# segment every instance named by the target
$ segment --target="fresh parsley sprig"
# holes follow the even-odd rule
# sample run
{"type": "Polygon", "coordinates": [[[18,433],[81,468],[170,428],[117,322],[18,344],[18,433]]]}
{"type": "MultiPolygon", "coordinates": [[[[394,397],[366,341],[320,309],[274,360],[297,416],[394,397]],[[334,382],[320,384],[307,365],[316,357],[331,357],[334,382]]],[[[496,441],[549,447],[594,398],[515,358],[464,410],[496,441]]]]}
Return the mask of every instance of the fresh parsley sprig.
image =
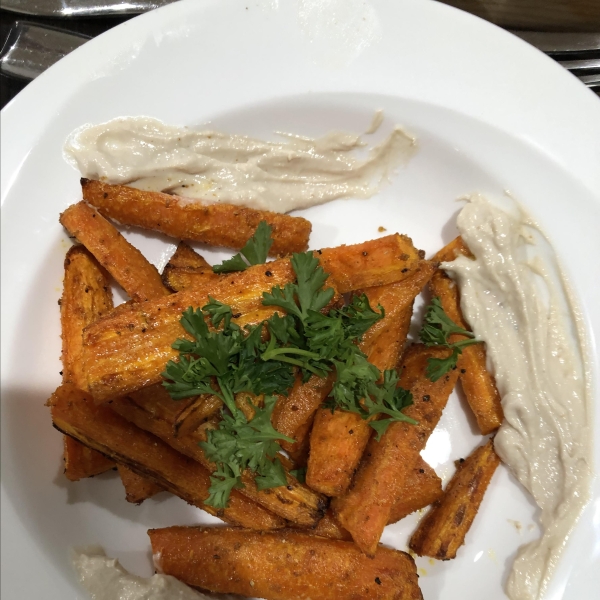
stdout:
{"type": "Polygon", "coordinates": [[[239,253],[224,261],[219,265],[213,265],[213,272],[218,273],[224,273],[242,271],[248,268],[248,266],[265,263],[273,241],[271,237],[272,229],[265,221],[261,221],[252,237],[246,243],[239,253]]]}
{"type": "Polygon", "coordinates": [[[456,367],[457,361],[464,347],[480,342],[473,333],[462,328],[452,321],[444,311],[439,297],[433,297],[427,308],[423,325],[419,334],[420,340],[428,347],[436,346],[451,349],[452,353],[446,358],[429,358],[426,371],[427,377],[434,382],[441,378],[446,373],[456,367]],[[450,343],[449,339],[451,335],[460,335],[469,338],[450,343]]]}
{"type": "Polygon", "coordinates": [[[209,460],[214,461],[218,468],[211,476],[211,485],[208,498],[204,503],[217,508],[226,508],[230,490],[242,487],[241,475],[247,468],[256,473],[255,482],[259,490],[281,486],[287,484],[286,474],[281,462],[277,456],[281,449],[278,441],[285,440],[292,442],[294,441],[278,432],[271,426],[271,414],[276,401],[275,396],[265,396],[264,407],[254,407],[255,414],[251,421],[248,421],[242,411],[236,408],[232,414],[224,413],[218,428],[207,432],[207,441],[199,443],[209,460]]]}
{"type": "Polygon", "coordinates": [[[402,421],[417,425],[415,420],[403,414],[403,410],[413,404],[412,394],[398,385],[398,375],[394,369],[386,370],[382,373],[368,361],[363,353],[354,353],[343,363],[336,363],[337,375],[330,397],[324,405],[333,409],[338,408],[359,414],[362,418],[370,420],[369,424],[377,433],[378,442],[391,423],[397,421],[402,421]],[[386,419],[372,419],[379,415],[388,415],[386,419]]]}
{"type": "Polygon", "coordinates": [[[181,324],[194,340],[178,339],[172,346],[180,352],[179,362],[169,361],[163,374],[165,387],[173,399],[180,399],[204,393],[213,394],[222,400],[226,408],[222,412],[222,418],[217,429],[207,431],[207,441],[201,443],[208,459],[216,463],[216,470],[211,476],[210,493],[206,503],[216,508],[225,508],[232,489],[242,487],[242,473],[248,468],[256,474],[255,480],[259,489],[286,485],[285,472],[277,455],[281,450],[279,440],[295,441],[275,431],[271,424],[271,415],[276,399],[271,393],[285,394],[294,384],[294,374],[292,366],[277,360],[263,361],[259,356],[266,350],[266,343],[262,341],[263,324],[247,328],[244,333],[233,321],[231,308],[209,297],[209,303],[201,309],[188,308],[182,316],[181,324]],[[235,395],[240,392],[248,392],[258,395],[265,395],[264,407],[256,407],[254,416],[250,422],[236,405],[235,395]],[[210,330],[206,321],[211,323],[214,329],[210,330]]]}

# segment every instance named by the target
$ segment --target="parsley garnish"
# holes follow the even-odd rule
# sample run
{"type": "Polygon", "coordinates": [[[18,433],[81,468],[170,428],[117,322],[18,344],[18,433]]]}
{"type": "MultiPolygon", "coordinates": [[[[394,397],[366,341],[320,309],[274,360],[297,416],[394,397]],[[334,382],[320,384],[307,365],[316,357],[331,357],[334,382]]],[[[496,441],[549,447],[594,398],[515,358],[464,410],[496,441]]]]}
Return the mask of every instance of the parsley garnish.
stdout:
{"type": "Polygon", "coordinates": [[[247,242],[240,252],[231,258],[224,261],[219,265],[213,266],[213,272],[218,273],[225,273],[245,270],[249,266],[265,263],[273,241],[271,237],[272,229],[265,221],[261,221],[257,227],[254,234],[247,242]]]}
{"type": "Polygon", "coordinates": [[[302,467],[297,469],[289,471],[291,472],[289,473],[296,478],[300,483],[305,483],[307,469],[306,467],[302,467]]]}
{"type": "MultiPolygon", "coordinates": [[[[335,368],[337,377],[326,406],[354,412],[369,420],[379,439],[390,423],[396,421],[416,422],[403,414],[402,410],[413,403],[411,393],[397,386],[398,376],[392,369],[382,373],[370,363],[357,344],[368,329],[385,315],[383,309],[373,311],[365,294],[354,296],[346,306],[322,312],[333,299],[335,290],[323,287],[328,276],[312,253],[294,254],[291,263],[296,274],[296,281],[263,294],[263,305],[283,308],[284,316],[277,313],[257,326],[247,326],[243,331],[234,321],[231,308],[212,298],[202,309],[187,308],[180,321],[193,340],[178,339],[172,346],[180,352],[179,362],[169,361],[163,374],[165,387],[175,400],[205,393],[216,394],[225,404],[217,430],[207,430],[207,441],[201,444],[208,459],[216,463],[216,470],[211,476],[210,496],[205,503],[218,508],[225,507],[231,490],[242,486],[241,475],[247,469],[255,473],[255,481],[260,490],[286,484],[285,471],[278,457],[281,440],[295,441],[277,432],[272,426],[270,418],[276,400],[274,394],[287,395],[295,380],[295,372],[299,369],[305,381],[313,374],[324,377],[335,368]],[[255,407],[255,415],[249,422],[235,403],[235,395],[241,391],[264,396],[264,408],[255,407]],[[386,415],[385,419],[375,420],[377,415],[386,415]]],[[[303,474],[298,471],[293,474],[300,480],[303,474]]]]}
{"type": "Polygon", "coordinates": [[[420,340],[428,347],[437,346],[451,349],[452,353],[446,358],[429,358],[426,371],[427,377],[433,382],[437,381],[447,372],[456,367],[458,358],[463,348],[471,344],[480,343],[472,332],[466,330],[455,324],[446,314],[443,308],[439,297],[434,297],[427,308],[422,328],[419,334],[420,340]],[[470,338],[451,343],[448,338],[452,335],[461,335],[470,338]]]}

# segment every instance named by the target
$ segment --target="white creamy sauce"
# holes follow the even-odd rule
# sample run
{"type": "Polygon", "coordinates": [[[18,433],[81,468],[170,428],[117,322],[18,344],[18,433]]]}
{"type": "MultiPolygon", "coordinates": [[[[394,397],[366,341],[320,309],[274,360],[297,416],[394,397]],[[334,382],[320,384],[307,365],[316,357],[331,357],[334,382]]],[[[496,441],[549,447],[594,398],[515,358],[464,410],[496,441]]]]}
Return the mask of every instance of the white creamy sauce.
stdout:
{"type": "Polygon", "coordinates": [[[124,569],[117,560],[109,558],[100,547],[92,547],[85,549],[71,551],[71,562],[76,571],[81,585],[89,594],[92,600],[211,600],[211,597],[198,592],[171,576],[159,574],[146,578],[135,576],[124,569]]]}
{"type": "Polygon", "coordinates": [[[590,423],[590,390],[587,382],[580,317],[571,305],[569,290],[553,258],[549,259],[538,250],[545,243],[543,235],[529,217],[522,213],[518,219],[495,207],[479,196],[474,196],[461,212],[457,222],[460,233],[477,260],[461,257],[442,265],[460,285],[462,311],[477,336],[487,343],[487,356],[501,396],[505,419],[495,439],[495,447],[500,457],[534,498],[541,510],[542,537],[518,550],[507,585],[507,593],[512,600],[534,600],[542,596],[571,531],[589,497],[592,457],[590,423]]]}
{"type": "MultiPolygon", "coordinates": [[[[124,184],[144,190],[163,191],[183,197],[182,202],[223,202],[282,213],[323,203],[338,198],[368,198],[376,194],[395,169],[409,159],[416,149],[416,140],[399,127],[395,128],[383,142],[371,148],[355,133],[333,132],[316,139],[281,133],[282,142],[263,141],[239,135],[169,126],[155,119],[143,117],[123,117],[98,125],[85,125],[71,133],[65,144],[64,157],[87,178],[102,180],[112,184],[124,184]]],[[[382,117],[377,113],[369,132],[373,131],[380,125],[382,117]]]]}

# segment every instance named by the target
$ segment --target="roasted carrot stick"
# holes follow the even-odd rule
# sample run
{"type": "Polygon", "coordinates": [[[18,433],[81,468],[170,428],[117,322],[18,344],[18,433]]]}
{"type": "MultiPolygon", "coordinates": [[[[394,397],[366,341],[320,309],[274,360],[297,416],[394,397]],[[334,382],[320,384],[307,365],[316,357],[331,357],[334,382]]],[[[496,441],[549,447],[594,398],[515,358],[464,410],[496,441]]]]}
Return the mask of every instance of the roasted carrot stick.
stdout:
{"type": "Polygon", "coordinates": [[[162,274],[162,280],[165,286],[176,292],[184,290],[188,281],[187,277],[179,277],[180,273],[188,274],[193,273],[195,280],[201,277],[207,280],[217,280],[219,275],[213,272],[212,268],[206,260],[189,246],[185,242],[181,242],[165,267],[162,274]]]}
{"type": "Polygon", "coordinates": [[[435,382],[431,382],[425,375],[428,357],[444,358],[449,354],[448,350],[435,347],[427,348],[421,345],[413,345],[407,350],[403,358],[399,385],[412,392],[414,404],[405,410],[406,415],[418,421],[418,426],[402,422],[392,423],[379,441],[372,437],[350,488],[345,495],[334,499],[332,505],[335,517],[351,534],[358,546],[370,556],[374,553],[384,527],[389,522],[393,505],[398,501],[406,480],[429,436],[435,427],[458,378],[458,369],[453,370],[435,382]]]}
{"type": "MultiPolygon", "coordinates": [[[[396,523],[408,515],[433,503],[440,499],[443,495],[441,479],[437,476],[435,472],[420,456],[416,463],[407,475],[400,497],[392,507],[388,524],[396,523]]],[[[338,522],[330,509],[319,522],[313,532],[314,534],[334,539],[351,540],[352,536],[338,522]]]]}
{"type": "Polygon", "coordinates": [[[331,390],[335,376],[331,374],[328,378],[321,378],[317,376],[313,376],[304,384],[299,376],[287,397],[283,396],[278,399],[272,414],[272,423],[275,429],[286,436],[296,439],[295,443],[282,442],[282,447],[289,453],[293,453],[303,446],[314,415],[318,408],[323,402],[331,390]]]}
{"type": "Polygon", "coordinates": [[[149,299],[169,295],[169,291],[163,285],[159,274],[155,267],[147,261],[145,257],[124,238],[116,228],[93,208],[82,201],[65,210],[60,217],[61,224],[91,252],[102,266],[109,272],[134,301],[141,302],[149,299]]]}
{"type": "MultiPolygon", "coordinates": [[[[262,293],[277,285],[282,285],[295,279],[289,259],[283,259],[263,265],[257,265],[242,272],[222,276],[215,282],[203,280],[199,285],[171,296],[134,305],[114,316],[108,317],[87,328],[84,334],[84,357],[85,379],[77,382],[82,388],[90,391],[99,403],[158,382],[168,360],[177,357],[177,352],[170,347],[176,338],[188,336],[179,322],[183,311],[189,307],[200,307],[208,302],[208,295],[231,306],[234,313],[241,316],[235,321],[240,325],[260,321],[271,316],[275,310],[262,306],[262,293]]],[[[321,258],[326,257],[330,276],[327,283],[340,293],[358,289],[366,282],[374,282],[378,285],[406,279],[423,264],[418,253],[407,238],[395,235],[360,244],[321,251],[321,258]],[[349,264],[358,269],[349,274],[346,270],[349,264]]]]}
{"type": "Polygon", "coordinates": [[[63,449],[64,471],[65,476],[71,481],[77,481],[81,479],[98,475],[116,467],[113,460],[110,459],[70,437],[66,435],[63,438],[63,449]]]}
{"type": "Polygon", "coordinates": [[[285,521],[232,490],[228,508],[218,511],[202,502],[209,496],[210,481],[208,471],[198,463],[179,453],[156,437],[136,427],[105,406],[97,406],[89,395],[70,384],[62,384],[49,400],[54,427],[63,433],[72,437],[131,469],[136,473],[147,478],[190,503],[232,524],[258,529],[270,529],[282,527],[285,521]]]}
{"type": "MultiPolygon", "coordinates": [[[[473,412],[482,434],[486,435],[497,429],[502,424],[503,416],[500,396],[496,387],[494,377],[486,370],[486,354],[483,344],[474,344],[463,349],[460,379],[467,401],[473,412]]],[[[451,320],[464,329],[471,330],[464,319],[460,306],[460,294],[455,282],[440,268],[433,277],[430,283],[430,289],[433,296],[439,297],[444,310],[451,320]]],[[[458,237],[436,254],[432,260],[439,262],[446,261],[453,261],[457,256],[461,255],[474,258],[462,239],[458,237]]],[[[457,341],[464,338],[455,334],[450,341],[457,341]]]]}
{"type": "MultiPolygon", "coordinates": [[[[358,414],[346,411],[320,408],[316,414],[310,440],[310,449],[306,479],[308,486],[329,496],[338,496],[343,494],[347,489],[373,431],[369,424],[358,414]]],[[[394,368],[398,363],[408,332],[412,315],[412,306],[415,298],[426,284],[433,274],[435,267],[432,263],[423,261],[422,266],[408,279],[396,283],[364,290],[372,307],[381,306],[385,312],[385,317],[374,325],[365,335],[360,345],[361,350],[367,354],[368,360],[382,371],[394,368]]]]}
{"type": "Polygon", "coordinates": [[[261,534],[233,528],[170,527],[149,531],[156,568],[161,572],[174,576],[190,585],[216,592],[256,596],[271,600],[307,599],[312,598],[322,600],[359,599],[414,600],[423,599],[418,585],[415,563],[410,556],[402,552],[382,547],[378,548],[372,559],[365,557],[353,543],[322,538],[295,531],[261,534]]]}
{"type": "MultiPolygon", "coordinates": [[[[299,482],[292,476],[288,474],[288,485],[259,491],[250,472],[245,472],[241,478],[245,487],[237,491],[282,517],[303,526],[313,527],[322,516],[326,505],[325,499],[299,482]]],[[[155,435],[176,450],[197,461],[210,471],[214,471],[215,467],[206,457],[198,442],[206,441],[206,432],[201,428],[191,434],[174,436],[172,432],[172,425],[162,418],[158,418],[142,408],[144,401],[141,397],[148,390],[143,390],[131,395],[136,399],[124,398],[113,401],[110,405],[114,411],[138,427],[155,435]]]]}
{"type": "Polygon", "coordinates": [[[408,515],[416,511],[426,507],[438,500],[443,495],[442,486],[442,482],[433,469],[419,456],[412,468],[408,472],[402,489],[399,495],[398,500],[393,504],[388,522],[388,524],[396,523],[408,515]]]}
{"type": "Polygon", "coordinates": [[[479,447],[463,462],[459,464],[442,497],[420,523],[410,540],[410,548],[418,555],[444,560],[455,558],[458,549],[464,542],[465,537],[477,513],[487,487],[500,461],[493,448],[493,440],[489,439],[487,443],[479,447]]]}
{"type": "Polygon", "coordinates": [[[259,223],[264,220],[272,227],[273,244],[270,251],[274,257],[307,250],[312,225],[306,219],[227,204],[180,201],[177,197],[164,193],[144,191],[125,186],[107,184],[97,181],[81,179],[84,200],[97,208],[104,216],[115,219],[121,223],[158,231],[179,239],[192,240],[212,245],[240,249],[254,233],[259,223]]]}
{"type": "MultiPolygon", "coordinates": [[[[63,382],[70,382],[81,377],[81,357],[83,341],[82,334],[85,327],[113,309],[113,303],[108,274],[83,246],[73,246],[67,253],[64,263],[65,272],[62,297],[60,303],[61,316],[62,350],[61,360],[63,365],[62,378],[63,382]]],[[[115,467],[114,462],[65,435],[63,452],[65,475],[69,480],[74,481],[99,474],[115,467]]]]}
{"type": "Polygon", "coordinates": [[[164,269],[163,273],[170,268],[193,268],[206,269],[212,271],[210,264],[199,254],[185,242],[180,242],[177,247],[175,253],[172,255],[164,269]]]}
{"type": "Polygon", "coordinates": [[[161,486],[144,476],[139,475],[127,467],[121,465],[117,465],[118,472],[126,492],[126,500],[131,503],[140,505],[145,500],[164,490],[161,486]]]}

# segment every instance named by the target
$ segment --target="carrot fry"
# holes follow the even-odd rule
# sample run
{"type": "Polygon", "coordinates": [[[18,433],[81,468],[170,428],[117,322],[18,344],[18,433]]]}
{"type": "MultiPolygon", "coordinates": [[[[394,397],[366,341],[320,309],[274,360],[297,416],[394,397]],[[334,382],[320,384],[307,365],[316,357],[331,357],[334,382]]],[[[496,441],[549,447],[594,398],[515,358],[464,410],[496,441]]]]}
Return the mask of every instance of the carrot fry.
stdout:
{"type": "Polygon", "coordinates": [[[61,214],[60,221],[70,234],[77,238],[95,257],[98,261],[114,278],[135,302],[140,302],[170,294],[163,285],[159,274],[155,267],[145,259],[141,252],[128,243],[116,228],[93,208],[89,206],[83,201],[71,206],[61,214]]]}
{"type": "MultiPolygon", "coordinates": [[[[368,422],[356,413],[340,410],[333,411],[322,408],[316,414],[310,440],[310,449],[306,479],[307,483],[311,488],[330,496],[341,496],[347,489],[373,431],[368,422]]],[[[365,292],[372,307],[381,306],[385,312],[385,317],[374,325],[365,335],[360,345],[361,350],[367,355],[369,361],[382,371],[396,367],[403,348],[410,324],[414,299],[434,273],[435,265],[424,260],[422,266],[408,279],[393,284],[367,289],[365,292]]]]}
{"type": "MultiPolygon", "coordinates": [[[[321,264],[331,277],[326,284],[335,286],[341,294],[359,289],[383,285],[408,278],[420,264],[421,251],[415,249],[410,238],[397,234],[351,246],[344,246],[316,251],[321,264]]],[[[206,269],[195,269],[187,267],[173,267],[169,272],[169,286],[176,291],[180,291],[206,285],[206,269]]],[[[269,262],[269,268],[277,263],[269,262]]]]}
{"type": "MultiPolygon", "coordinates": [[[[208,302],[208,295],[231,306],[233,313],[242,315],[234,321],[240,325],[261,321],[277,311],[262,305],[262,293],[277,285],[284,285],[295,278],[289,259],[282,259],[268,264],[251,267],[245,271],[221,276],[216,282],[203,280],[193,288],[162,298],[134,305],[114,316],[108,317],[87,328],[84,334],[84,379],[77,382],[81,388],[90,391],[99,403],[117,397],[158,382],[168,360],[176,358],[178,354],[171,346],[175,339],[189,337],[179,322],[183,311],[189,307],[200,307],[208,302]]],[[[327,283],[341,293],[360,288],[366,282],[374,282],[378,285],[406,279],[422,265],[419,255],[408,239],[397,234],[362,244],[321,251],[321,259],[325,258],[330,276],[327,283]],[[346,270],[350,265],[358,270],[349,275],[346,270]]]]}
{"type": "Polygon", "coordinates": [[[423,599],[418,585],[415,563],[410,556],[402,552],[382,547],[378,548],[373,559],[366,558],[352,543],[322,538],[295,531],[286,530],[282,532],[262,534],[233,528],[170,527],[149,531],[156,568],[161,572],[174,576],[190,585],[216,592],[231,593],[274,600],[304,599],[335,600],[346,598],[377,600],[414,600],[423,599]]]}
{"type": "Polygon", "coordinates": [[[311,533],[313,534],[322,537],[333,539],[348,541],[352,541],[352,537],[348,531],[343,528],[335,518],[330,508],[328,510],[311,533]]]}
{"type": "Polygon", "coordinates": [[[126,492],[126,500],[131,503],[140,505],[145,500],[155,495],[161,491],[164,491],[162,487],[146,477],[141,476],[130,469],[122,465],[117,465],[118,472],[126,492]]]}
{"type": "Polygon", "coordinates": [[[296,443],[282,442],[283,449],[292,454],[306,443],[306,438],[315,413],[331,390],[334,379],[334,374],[325,379],[313,375],[304,385],[299,376],[288,396],[280,396],[274,408],[272,415],[272,424],[277,431],[296,440],[296,443]]]}
{"type": "MultiPolygon", "coordinates": [[[[82,334],[84,327],[111,311],[113,304],[108,275],[89,252],[82,246],[73,246],[68,250],[64,263],[65,272],[62,297],[60,302],[61,312],[62,351],[61,359],[63,367],[62,376],[63,382],[70,382],[81,377],[81,357],[83,342],[82,334]]],[[[65,475],[69,480],[74,481],[99,474],[115,467],[114,462],[65,435],[63,449],[65,475]]]]}
{"type": "Polygon", "coordinates": [[[202,502],[209,496],[210,479],[208,471],[198,463],[182,455],[156,437],[136,427],[105,406],[97,406],[89,395],[70,384],[63,384],[55,392],[49,401],[54,427],[63,433],[102,453],[188,502],[231,524],[262,530],[283,527],[284,521],[241,495],[236,490],[232,491],[227,509],[218,511],[202,502]]]}
{"type": "Polygon", "coordinates": [[[487,443],[479,447],[463,462],[459,464],[456,472],[449,483],[442,497],[420,523],[410,540],[410,548],[418,555],[444,560],[455,558],[458,548],[462,545],[476,515],[488,485],[500,461],[493,448],[493,440],[490,439],[487,443]]]}
{"type": "Polygon", "coordinates": [[[66,435],[63,438],[64,475],[71,481],[77,481],[81,479],[98,475],[116,467],[114,461],[74,439],[66,435]]]}
{"type": "Polygon", "coordinates": [[[215,415],[222,408],[223,404],[221,400],[216,396],[212,395],[200,395],[185,409],[179,415],[173,422],[173,431],[175,436],[186,435],[194,432],[203,423],[215,415]]]}
{"type": "Polygon", "coordinates": [[[176,292],[184,290],[188,281],[187,274],[193,274],[196,280],[202,276],[203,279],[216,281],[220,276],[213,272],[212,268],[206,260],[189,246],[185,242],[181,242],[178,246],[176,251],[165,267],[162,274],[162,280],[165,286],[176,292]],[[185,273],[183,277],[178,276],[181,273],[185,273]]]}
{"type": "MultiPolygon", "coordinates": [[[[324,498],[296,480],[292,475],[287,476],[288,485],[260,491],[255,484],[253,474],[247,470],[242,476],[243,487],[237,491],[274,513],[297,524],[312,528],[322,516],[326,505],[324,498]]],[[[110,404],[113,410],[138,427],[155,435],[176,450],[197,461],[211,472],[216,468],[206,457],[198,442],[206,441],[206,433],[202,427],[194,432],[175,437],[172,432],[172,425],[163,419],[157,418],[142,408],[144,401],[144,394],[155,393],[155,390],[142,390],[127,397],[115,400],[110,404]]]]}
{"type": "MultiPolygon", "coordinates": [[[[408,515],[433,503],[440,499],[443,494],[441,480],[434,471],[420,456],[416,463],[407,475],[400,497],[392,507],[388,524],[396,523],[408,515]]],[[[334,539],[349,540],[353,539],[350,533],[342,527],[336,519],[331,509],[329,509],[313,531],[314,534],[334,539]]]]}
{"type": "Polygon", "coordinates": [[[163,273],[170,268],[191,268],[210,269],[212,273],[212,268],[206,260],[185,242],[180,242],[177,247],[175,253],[172,255],[164,269],[163,273]]]}
{"type": "Polygon", "coordinates": [[[181,201],[175,196],[158,192],[148,192],[125,186],[107,184],[82,178],[81,182],[84,200],[97,208],[106,217],[115,219],[121,223],[158,231],[179,239],[192,240],[212,245],[240,249],[254,233],[260,221],[266,221],[272,228],[273,244],[270,251],[274,257],[307,250],[312,225],[303,218],[220,203],[208,204],[181,201]]]}
{"type": "Polygon", "coordinates": [[[414,404],[404,411],[406,415],[418,421],[418,426],[402,422],[392,423],[378,443],[372,436],[351,486],[346,495],[333,499],[332,506],[335,516],[342,526],[348,530],[359,547],[370,556],[374,553],[384,527],[389,522],[393,505],[399,500],[407,478],[427,440],[440,418],[449,396],[458,378],[458,369],[453,370],[435,382],[431,382],[425,374],[428,357],[442,358],[448,356],[448,350],[435,347],[427,348],[421,345],[413,345],[407,351],[403,359],[399,385],[412,392],[414,404]]]}
{"type": "MultiPolygon", "coordinates": [[[[482,435],[486,435],[494,431],[501,425],[503,418],[503,413],[500,396],[496,387],[494,377],[486,370],[486,354],[483,344],[476,344],[463,349],[460,380],[468,403],[474,414],[482,435]]],[[[455,323],[464,329],[471,330],[465,321],[460,306],[460,297],[458,288],[453,280],[442,270],[437,270],[430,283],[430,289],[433,296],[438,296],[445,312],[455,323]]],[[[446,261],[452,261],[459,255],[474,257],[459,236],[436,254],[432,260],[439,262],[446,261]]],[[[451,341],[464,340],[464,336],[453,335],[451,341]]]]}
{"type": "Polygon", "coordinates": [[[438,500],[443,495],[442,486],[442,482],[433,469],[419,456],[412,468],[407,474],[404,485],[399,495],[399,499],[393,504],[388,522],[388,525],[399,521],[408,515],[429,505],[438,500]]]}

